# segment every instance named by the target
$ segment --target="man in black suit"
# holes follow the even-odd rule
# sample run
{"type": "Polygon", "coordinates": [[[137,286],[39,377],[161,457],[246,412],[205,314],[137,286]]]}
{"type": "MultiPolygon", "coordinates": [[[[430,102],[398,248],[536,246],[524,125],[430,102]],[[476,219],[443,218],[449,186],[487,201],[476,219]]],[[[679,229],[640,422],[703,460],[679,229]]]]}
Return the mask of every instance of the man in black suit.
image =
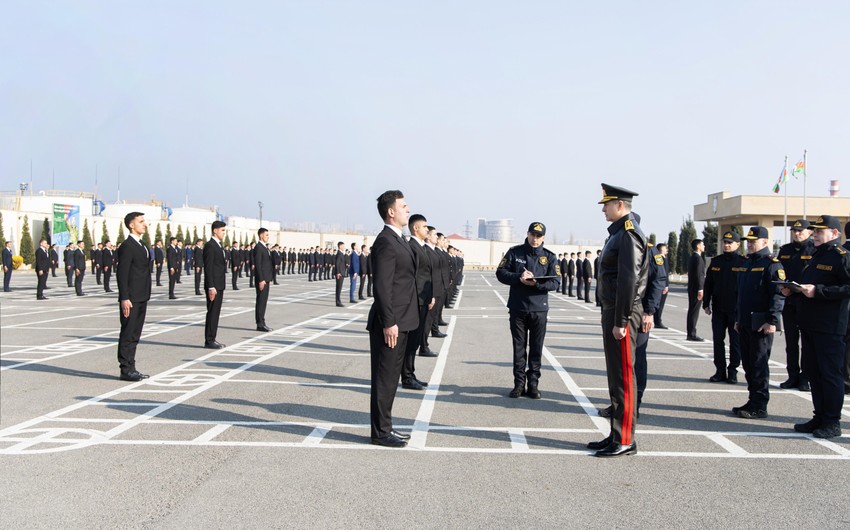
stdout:
{"type": "Polygon", "coordinates": [[[241,276],[242,258],[242,252],[240,248],[240,244],[237,242],[232,245],[230,257],[230,265],[232,272],[232,286],[233,290],[238,290],[237,279],[241,276]]]}
{"type": "Polygon", "coordinates": [[[273,264],[272,275],[272,282],[274,285],[278,285],[277,275],[280,274],[283,259],[278,245],[274,245],[271,251],[271,255],[273,264]]]}
{"type": "Polygon", "coordinates": [[[13,268],[12,253],[12,245],[11,241],[6,241],[5,245],[2,251],[2,258],[4,277],[4,292],[11,292],[10,283],[13,268]]]}
{"type": "Polygon", "coordinates": [[[249,280],[249,287],[253,288],[255,285],[254,271],[253,254],[256,244],[252,242],[250,243],[250,247],[246,247],[245,258],[245,268],[247,276],[249,280]]]}
{"type": "Polygon", "coordinates": [[[212,225],[212,237],[205,245],[203,249],[204,265],[205,272],[204,277],[204,286],[207,293],[206,301],[207,311],[205,326],[205,342],[204,347],[210,349],[220,349],[225,347],[216,340],[218,325],[226,282],[226,269],[224,253],[222,242],[225,235],[226,224],[221,221],[214,221],[212,225]]]}
{"type": "Polygon", "coordinates": [[[274,268],[273,259],[267,245],[269,238],[269,233],[267,229],[261,227],[258,231],[258,235],[259,241],[253,249],[252,261],[254,265],[255,285],[256,292],[255,319],[257,327],[257,331],[268,332],[273,331],[265,324],[265,314],[269,296],[270,286],[273,280],[274,274],[274,268]]]}
{"type": "Polygon", "coordinates": [[[409,435],[395,432],[392,423],[392,408],[398,385],[408,337],[419,326],[419,308],[416,284],[416,256],[402,237],[402,231],[408,220],[409,210],[402,193],[396,189],[383,193],[377,200],[379,213],[386,224],[372,246],[372,267],[375,284],[375,297],[369,313],[367,327],[370,337],[371,371],[371,398],[370,402],[371,440],[373,444],[389,447],[405,447],[409,435]]]}
{"type": "Polygon", "coordinates": [[[113,273],[114,259],[114,254],[112,248],[111,242],[107,240],[104,245],[100,253],[100,268],[102,272],[104,291],[107,292],[113,292],[110,287],[110,281],[113,273]]]}
{"type": "Polygon", "coordinates": [[[69,242],[63,252],[63,258],[65,269],[65,273],[68,287],[73,287],[74,271],[74,253],[76,248],[74,242],[69,242]]]}
{"type": "Polygon", "coordinates": [[[35,265],[35,269],[37,273],[37,300],[43,300],[47,299],[43,294],[47,281],[51,266],[51,261],[49,253],[49,246],[46,240],[42,239],[39,247],[36,251],[35,256],[36,260],[35,265]]]}
{"type": "Polygon", "coordinates": [[[583,284],[585,280],[584,276],[584,270],[582,257],[580,252],[578,252],[575,262],[576,295],[575,295],[578,299],[582,299],[583,284]]]}
{"type": "Polygon", "coordinates": [[[49,248],[49,257],[50,255],[52,277],[56,277],[56,269],[59,264],[59,259],[58,252],[56,249],[56,244],[51,244],[49,248]]]}
{"type": "Polygon", "coordinates": [[[89,255],[91,268],[91,273],[96,275],[96,281],[97,285],[101,285],[100,255],[102,248],[102,243],[98,243],[95,247],[91,247],[89,255]]]}
{"type": "Polygon", "coordinates": [[[448,286],[444,272],[444,266],[438,246],[438,233],[435,227],[431,226],[427,226],[428,234],[425,247],[431,260],[432,273],[433,281],[432,285],[433,291],[432,295],[435,300],[433,307],[429,309],[426,321],[426,327],[422,334],[419,355],[426,357],[435,357],[438,355],[430,349],[428,338],[430,334],[435,333],[439,336],[440,332],[438,324],[440,317],[440,309],[444,303],[448,286]]]}
{"type": "Polygon", "coordinates": [[[142,212],[131,212],[125,216],[124,223],[130,232],[129,237],[118,247],[117,256],[119,265],[117,275],[120,310],[120,330],[117,355],[120,369],[120,380],[135,382],[150,377],[136,370],[135,359],[136,349],[142,333],[146,314],[147,303],[150,298],[151,289],[150,262],[149,250],[140,239],[147,229],[146,221],[142,212]]]}
{"type": "MultiPolygon", "coordinates": [[[[584,299],[585,303],[592,303],[589,299],[589,295],[591,284],[591,280],[594,276],[593,265],[591,259],[592,251],[585,251],[585,257],[583,261],[584,294],[584,299]]],[[[579,296],[580,300],[581,296],[579,296]]]]}
{"type": "Polygon", "coordinates": [[[704,243],[701,239],[694,239],[691,243],[691,248],[693,252],[689,259],[688,266],[688,280],[687,284],[689,305],[687,316],[687,335],[686,340],[702,342],[704,339],[698,336],[696,329],[700,310],[701,302],[703,298],[703,287],[705,278],[704,243]]]}
{"type": "MultiPolygon", "coordinates": [[[[415,279],[419,306],[419,325],[409,336],[405,351],[401,377],[403,389],[422,390],[429,385],[418,379],[415,374],[415,357],[423,342],[422,337],[427,334],[426,322],[430,310],[434,307],[435,301],[433,294],[434,277],[432,263],[432,254],[425,244],[428,237],[428,230],[427,221],[423,215],[415,214],[409,217],[408,225],[411,235],[408,244],[416,257],[417,266],[415,279]]],[[[428,356],[436,356],[432,354],[428,356]]]]}
{"type": "Polygon", "coordinates": [[[561,285],[560,292],[562,295],[566,295],[566,288],[568,280],[568,272],[567,270],[569,261],[569,257],[567,253],[563,253],[558,255],[560,269],[562,274],[561,281],[561,285]]]}
{"type": "Polygon", "coordinates": [[[166,252],[166,264],[168,269],[169,279],[169,299],[177,299],[174,293],[175,285],[179,281],[180,268],[180,252],[177,246],[177,237],[172,237],[166,252]]]}
{"type": "Polygon", "coordinates": [[[155,243],[154,254],[154,260],[156,276],[156,285],[161,287],[161,275],[163,266],[164,258],[164,253],[161,240],[157,240],[155,243]]]}
{"type": "Polygon", "coordinates": [[[182,268],[184,260],[183,257],[184,256],[183,241],[180,239],[176,239],[176,262],[175,273],[176,283],[182,283],[181,279],[182,273],[182,268]]]}
{"type": "Polygon", "coordinates": [[[366,278],[368,274],[368,262],[367,247],[364,243],[361,247],[359,255],[360,283],[358,295],[358,300],[365,300],[364,295],[364,287],[366,282],[366,278]]]}
{"type": "Polygon", "coordinates": [[[203,239],[197,239],[192,255],[195,279],[195,295],[203,295],[200,289],[201,279],[203,268],[203,239]]]}
{"type": "Polygon", "coordinates": [[[77,242],[77,248],[74,252],[73,256],[74,276],[75,276],[74,285],[77,296],[84,296],[82,289],[82,283],[86,272],[85,245],[84,241],[81,240],[77,242]]]}
{"type": "Polygon", "coordinates": [[[337,245],[337,251],[335,255],[333,273],[336,280],[335,298],[337,307],[343,307],[343,303],[341,301],[341,292],[346,264],[346,258],[344,252],[345,243],[340,241],[337,245]]]}

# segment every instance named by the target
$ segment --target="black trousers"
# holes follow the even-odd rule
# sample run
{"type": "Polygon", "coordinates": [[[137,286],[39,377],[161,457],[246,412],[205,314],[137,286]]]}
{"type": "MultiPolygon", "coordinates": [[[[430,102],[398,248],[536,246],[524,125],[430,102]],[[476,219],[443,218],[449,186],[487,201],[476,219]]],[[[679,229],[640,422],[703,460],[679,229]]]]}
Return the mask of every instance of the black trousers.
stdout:
{"type": "Polygon", "coordinates": [[[718,374],[735,374],[741,363],[740,342],[739,334],[734,327],[736,315],[722,311],[714,310],[711,316],[713,339],[714,365],[718,374]],[[725,340],[728,332],[729,340],[729,362],[727,368],[725,340]]]}
{"type": "Polygon", "coordinates": [[[265,316],[267,304],[269,296],[270,286],[270,282],[266,282],[264,289],[260,290],[259,286],[260,282],[258,280],[255,284],[256,297],[255,310],[255,319],[257,326],[265,326],[265,316]]]}
{"type": "Polygon", "coordinates": [[[85,269],[79,271],[79,275],[75,274],[74,283],[75,291],[77,295],[83,295],[82,289],[82,285],[85,274],[85,269]]]}
{"type": "Polygon", "coordinates": [[[71,267],[66,269],[66,276],[68,287],[73,287],[74,277],[74,271],[73,267],[71,267]]]}
{"type": "Polygon", "coordinates": [[[54,277],[58,276],[56,274],[56,270],[57,266],[56,265],[52,265],[51,268],[52,276],[54,277]]]}
{"type": "Polygon", "coordinates": [[[418,328],[409,334],[405,350],[401,374],[401,378],[402,382],[407,382],[416,379],[415,374],[415,360],[417,352],[422,344],[422,339],[428,332],[426,327],[426,322],[429,311],[426,305],[420,306],[419,317],[419,324],[418,328]]]}
{"type": "Polygon", "coordinates": [[[169,269],[169,297],[174,296],[175,285],[177,282],[179,273],[179,269],[175,269],[173,275],[169,269]]]}
{"type": "Polygon", "coordinates": [[[156,285],[159,286],[161,285],[161,277],[163,266],[160,262],[155,265],[156,279],[156,285]]]}
{"type": "Polygon", "coordinates": [[[364,299],[364,288],[366,281],[366,277],[363,273],[360,276],[360,282],[358,294],[358,298],[360,299],[364,299]]]}
{"type": "Polygon", "coordinates": [[[843,373],[844,377],[845,393],[849,393],[847,392],[850,391],[850,321],[848,321],[848,325],[847,332],[844,337],[845,343],[845,356],[844,369],[843,373]]]}
{"type": "Polygon", "coordinates": [[[112,273],[111,269],[107,271],[103,271],[103,281],[104,291],[106,292],[110,291],[110,282],[112,273]]]}
{"type": "Polygon", "coordinates": [[[769,399],[769,361],[774,335],[762,333],[751,329],[747,326],[742,326],[739,333],[742,365],[744,369],[748,385],[749,397],[748,402],[757,408],[766,410],[769,399]]]}
{"type": "Polygon", "coordinates": [[[529,386],[537,386],[541,373],[542,352],[546,331],[548,312],[544,311],[523,312],[511,310],[509,313],[510,327],[513,349],[513,370],[515,386],[523,385],[527,382],[529,386]]]}
{"type": "Polygon", "coordinates": [[[701,306],[701,301],[697,299],[697,293],[689,290],[688,293],[688,299],[689,301],[686,326],[687,330],[687,336],[692,337],[697,335],[696,329],[697,327],[697,323],[701,306]]]}
{"type": "Polygon", "coordinates": [[[372,297],[372,277],[371,273],[366,275],[367,283],[367,297],[372,297]]]}
{"type": "Polygon", "coordinates": [[[575,276],[567,276],[568,280],[567,287],[568,290],[567,295],[571,297],[573,296],[573,291],[575,279],[575,276]]]}
{"type": "Polygon", "coordinates": [[[207,311],[205,322],[205,341],[207,344],[216,340],[218,326],[223,299],[223,291],[218,291],[213,301],[210,301],[208,292],[205,293],[205,296],[207,311]]]}
{"type": "Polygon", "coordinates": [[[801,330],[802,342],[802,352],[808,372],[814,409],[814,417],[820,420],[823,425],[839,423],[841,418],[841,412],[844,402],[844,384],[843,367],[845,356],[845,347],[844,338],[840,335],[801,330]]]}
{"type": "Polygon", "coordinates": [[[337,279],[336,277],[335,295],[336,303],[339,304],[341,303],[341,292],[344,280],[344,277],[340,275],[337,279]]]}
{"type": "Polygon", "coordinates": [[[392,409],[398,385],[409,333],[400,331],[395,348],[389,348],[384,341],[383,330],[379,325],[376,329],[370,329],[371,379],[370,414],[371,424],[371,435],[372,439],[387,437],[393,431],[392,416],[392,409]]]}
{"type": "Polygon", "coordinates": [[[43,271],[37,278],[38,282],[37,283],[37,298],[39,299],[43,297],[43,292],[45,287],[47,283],[48,271],[43,271]]]}
{"type": "MultiPolygon", "coordinates": [[[[589,294],[591,285],[591,281],[592,280],[588,279],[584,281],[584,298],[585,302],[589,303],[590,302],[589,298],[589,294]]],[[[581,298],[581,296],[578,297],[581,298]]]]}
{"type": "Polygon", "coordinates": [[[101,286],[102,280],[102,268],[97,266],[95,270],[96,274],[96,283],[101,286]]]}
{"type": "Polygon", "coordinates": [[[423,346],[428,347],[428,342],[427,340],[428,332],[439,332],[440,311],[445,301],[445,294],[433,297],[436,299],[434,305],[428,314],[427,323],[427,331],[424,335],[424,342],[423,346]]]}
{"type": "Polygon", "coordinates": [[[649,338],[649,333],[641,332],[639,326],[636,339],[634,366],[637,393],[636,398],[636,406],[639,411],[642,400],[642,397],[647,385],[648,373],[647,351],[649,338]]]}
{"type": "Polygon", "coordinates": [[[654,316],[654,325],[659,326],[663,325],[662,316],[663,309],[667,298],[667,293],[661,295],[659,306],[654,316]]]}
{"type": "Polygon", "coordinates": [[[201,282],[202,274],[201,272],[196,270],[194,274],[195,284],[195,289],[196,295],[198,295],[202,294],[201,289],[201,282]]]}
{"type": "Polygon", "coordinates": [[[635,367],[635,355],[637,338],[642,312],[636,307],[626,327],[626,335],[621,341],[614,338],[612,331],[616,324],[614,308],[607,309],[603,308],[601,320],[609,393],[612,403],[611,432],[612,442],[627,445],[634,443],[637,395],[635,367]]]}
{"type": "Polygon", "coordinates": [[[232,270],[232,287],[235,291],[236,290],[238,289],[237,284],[237,280],[239,276],[238,271],[238,267],[237,267],[232,270]]]}
{"type": "Polygon", "coordinates": [[[783,324],[783,330],[785,334],[786,352],[786,368],[789,379],[800,382],[808,381],[808,377],[805,362],[801,362],[802,360],[800,350],[800,332],[797,321],[797,308],[792,299],[786,299],[782,314],[783,324]]]}
{"type": "Polygon", "coordinates": [[[137,346],[141,336],[146,316],[147,302],[134,302],[130,310],[129,316],[125,317],[119,306],[120,320],[120,330],[117,356],[121,374],[126,374],[136,370],[135,357],[137,346]]]}
{"type": "Polygon", "coordinates": [[[4,286],[3,284],[4,291],[9,291],[10,289],[10,282],[12,274],[12,267],[8,267],[9,270],[5,271],[4,272],[4,286]]]}

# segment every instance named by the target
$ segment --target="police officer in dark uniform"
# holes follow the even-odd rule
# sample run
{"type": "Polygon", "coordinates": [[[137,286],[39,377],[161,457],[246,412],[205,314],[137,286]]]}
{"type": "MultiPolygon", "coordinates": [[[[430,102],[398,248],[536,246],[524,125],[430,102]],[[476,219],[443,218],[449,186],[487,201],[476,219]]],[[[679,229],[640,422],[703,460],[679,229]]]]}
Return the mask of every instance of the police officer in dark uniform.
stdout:
{"type": "Polygon", "coordinates": [[[735,330],[737,299],[737,275],[746,259],[738,251],[740,244],[740,236],[737,232],[729,230],[722,235],[723,254],[713,257],[706,273],[702,305],[706,314],[711,316],[713,338],[715,373],[709,378],[709,382],[725,382],[731,384],[737,383],[737,370],[741,362],[739,335],[735,330]],[[729,340],[729,362],[727,368],[725,341],[728,332],[729,340]]]}
{"type": "Polygon", "coordinates": [[[844,334],[847,328],[850,309],[850,252],[838,245],[841,225],[838,218],[824,214],[813,223],[815,250],[803,271],[795,294],[785,286],[782,293],[796,299],[797,319],[802,338],[802,353],[810,383],[815,416],[807,422],[794,425],[795,432],[812,433],[815,437],[826,439],[841,436],[840,422],[844,400],[843,366],[844,362],[844,334]]]}
{"type": "MultiPolygon", "coordinates": [[[[789,378],[778,386],[784,389],[797,388],[802,391],[810,391],[810,386],[805,367],[801,365],[800,344],[800,334],[797,322],[796,296],[786,299],[783,311],[783,324],[786,348],[786,368],[789,378]]],[[[791,227],[791,242],[784,245],[779,249],[778,257],[784,268],[787,280],[799,282],[803,271],[809,262],[814,251],[814,244],[811,239],[810,223],[806,220],[796,220],[791,227]]]]}
{"type": "Polygon", "coordinates": [[[543,247],[546,228],[543,223],[535,222],[529,226],[525,243],[509,249],[501,261],[496,271],[496,277],[502,283],[510,286],[508,304],[510,323],[514,354],[514,387],[508,397],[515,398],[525,395],[533,399],[540,399],[541,395],[538,389],[543,348],[549,307],[548,302],[548,293],[559,289],[561,276],[560,265],[555,254],[543,247]]]}
{"type": "Polygon", "coordinates": [[[588,448],[596,451],[595,455],[601,457],[613,457],[636,454],[637,448],[634,438],[636,413],[636,387],[634,363],[637,335],[642,323],[644,310],[641,302],[646,288],[648,268],[647,240],[631,210],[632,199],[639,194],[623,188],[602,184],[603,196],[599,203],[607,221],[611,223],[608,228],[609,235],[600,257],[597,289],[602,306],[602,316],[601,321],[609,390],[612,402],[611,433],[606,439],[588,444],[588,448]]]}
{"type": "Polygon", "coordinates": [[[770,252],[767,228],[753,225],[743,239],[747,240],[747,249],[748,257],[742,265],[738,274],[738,293],[736,330],[739,335],[742,362],[748,385],[749,397],[746,404],[732,409],[734,415],[747,419],[766,418],[769,398],[769,361],[774,335],[779,324],[784,301],[778,285],[773,282],[786,280],[785,272],[779,260],[773,257],[770,252]]]}

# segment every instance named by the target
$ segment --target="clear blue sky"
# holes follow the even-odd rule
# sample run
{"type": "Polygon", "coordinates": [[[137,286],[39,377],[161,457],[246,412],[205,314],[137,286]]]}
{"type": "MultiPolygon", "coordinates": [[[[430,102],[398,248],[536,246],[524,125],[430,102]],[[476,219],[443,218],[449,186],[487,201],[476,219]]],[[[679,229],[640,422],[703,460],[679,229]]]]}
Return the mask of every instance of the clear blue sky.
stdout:
{"type": "MultiPolygon", "coordinates": [[[[289,222],[310,221],[379,226],[374,200],[384,189],[402,188],[412,209],[448,232],[460,232],[468,219],[512,217],[521,228],[534,219],[544,221],[556,238],[603,239],[606,225],[597,205],[602,180],[641,192],[635,204],[647,232],[668,233],[712,191],[768,195],[787,153],[792,164],[809,149],[809,194],[826,196],[829,179],[841,179],[845,196],[850,189],[850,2],[721,1],[705,2],[310,1],[231,2],[201,1],[16,1],[3,4],[0,32],[0,190],[28,178],[32,159],[36,189],[50,188],[53,169],[57,189],[92,189],[96,163],[100,169],[100,192],[114,202],[120,165],[122,198],[147,198],[153,193],[173,206],[182,204],[188,176],[191,204],[220,205],[224,215],[257,215],[257,200],[265,201],[264,217],[289,222]]],[[[791,182],[790,194],[801,193],[802,185],[791,182]]]]}

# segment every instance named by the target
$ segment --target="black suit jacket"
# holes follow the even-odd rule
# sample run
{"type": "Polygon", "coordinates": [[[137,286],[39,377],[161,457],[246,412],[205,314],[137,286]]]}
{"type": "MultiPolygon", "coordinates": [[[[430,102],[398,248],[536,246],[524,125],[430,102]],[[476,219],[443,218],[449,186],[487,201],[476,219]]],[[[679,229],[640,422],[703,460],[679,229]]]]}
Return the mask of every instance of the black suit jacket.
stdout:
{"type": "Polygon", "coordinates": [[[119,294],[119,301],[128,300],[132,302],[145,302],[150,299],[151,289],[151,276],[149,270],[149,259],[147,248],[129,236],[118,248],[117,257],[120,264],[117,271],[117,279],[119,294]]]}
{"type": "Polygon", "coordinates": [[[50,269],[51,265],[51,260],[49,255],[49,251],[45,250],[39,246],[35,251],[35,255],[36,259],[35,266],[36,271],[41,271],[46,272],[50,269]]]}
{"type": "Polygon", "coordinates": [[[263,243],[258,243],[253,250],[252,260],[254,264],[255,283],[261,281],[269,282],[272,280],[273,272],[273,268],[272,258],[269,249],[263,243]]]}
{"type": "Polygon", "coordinates": [[[205,291],[214,288],[220,292],[225,290],[226,280],[226,266],[223,249],[215,239],[211,238],[203,247],[204,275],[204,285],[205,291]]]}
{"type": "Polygon", "coordinates": [[[164,253],[162,248],[154,248],[154,260],[156,264],[160,265],[163,263],[164,259],[164,253]]]}
{"type": "Polygon", "coordinates": [[[368,317],[367,330],[379,330],[397,325],[400,332],[408,332],[417,329],[419,322],[419,308],[416,284],[416,257],[408,245],[390,227],[386,227],[377,237],[372,247],[371,261],[374,286],[374,300],[368,317]]]}
{"type": "Polygon", "coordinates": [[[705,260],[699,253],[693,252],[689,258],[688,267],[688,291],[694,294],[703,289],[705,278],[705,260]]]}
{"type": "Polygon", "coordinates": [[[84,272],[86,268],[85,257],[84,252],[79,248],[77,248],[74,253],[73,258],[74,268],[84,272]]]}
{"type": "Polygon", "coordinates": [[[100,262],[102,267],[109,267],[111,273],[112,269],[114,262],[114,258],[113,253],[111,249],[103,249],[101,252],[100,262]]]}
{"type": "Polygon", "coordinates": [[[432,271],[432,278],[433,296],[438,298],[443,297],[447,286],[444,283],[442,271],[442,262],[437,250],[425,245],[424,249],[430,259],[432,271]]]}
{"type": "Polygon", "coordinates": [[[180,254],[178,249],[169,245],[166,252],[166,258],[167,268],[172,269],[179,269],[179,258],[180,254]]]}
{"type": "Polygon", "coordinates": [[[408,244],[416,256],[417,261],[416,280],[416,286],[420,306],[427,306],[431,301],[434,296],[434,291],[433,287],[434,283],[432,260],[428,249],[414,240],[416,238],[411,238],[408,242],[408,244]]]}
{"type": "Polygon", "coordinates": [[[193,247],[193,254],[192,258],[193,262],[193,267],[198,268],[198,267],[203,268],[204,265],[203,260],[203,253],[202,249],[198,247],[193,247]]]}
{"type": "Polygon", "coordinates": [[[335,256],[334,265],[334,275],[340,274],[341,275],[345,275],[346,264],[346,260],[344,252],[338,250],[335,256]]]}

